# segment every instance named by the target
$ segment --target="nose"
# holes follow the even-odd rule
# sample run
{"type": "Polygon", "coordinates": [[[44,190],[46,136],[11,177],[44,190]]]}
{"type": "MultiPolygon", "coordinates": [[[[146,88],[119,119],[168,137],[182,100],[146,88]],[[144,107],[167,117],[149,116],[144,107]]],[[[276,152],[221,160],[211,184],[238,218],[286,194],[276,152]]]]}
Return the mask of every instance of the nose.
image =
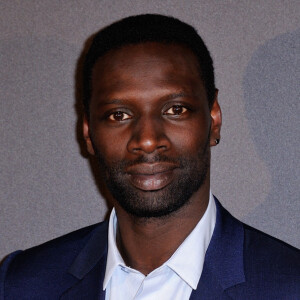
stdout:
{"type": "Polygon", "coordinates": [[[146,153],[148,154],[156,152],[162,152],[168,150],[170,147],[170,142],[165,133],[163,124],[158,120],[154,120],[156,119],[150,117],[137,120],[133,125],[132,134],[127,146],[128,152],[136,154],[146,153]]]}

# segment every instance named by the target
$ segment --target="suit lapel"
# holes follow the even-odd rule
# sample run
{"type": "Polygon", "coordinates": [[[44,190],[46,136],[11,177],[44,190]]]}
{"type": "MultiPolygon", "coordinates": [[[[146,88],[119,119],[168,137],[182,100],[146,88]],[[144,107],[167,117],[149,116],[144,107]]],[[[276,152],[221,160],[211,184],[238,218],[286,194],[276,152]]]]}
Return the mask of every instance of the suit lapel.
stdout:
{"type": "Polygon", "coordinates": [[[216,224],[212,238],[206,253],[202,274],[198,284],[197,289],[192,292],[190,299],[230,299],[224,292],[227,288],[245,281],[243,259],[243,253],[244,231],[242,223],[231,216],[221,205],[217,199],[215,199],[217,210],[216,224]]]}
{"type": "Polygon", "coordinates": [[[103,290],[103,282],[105,274],[107,254],[107,238],[108,224],[105,223],[98,227],[86,245],[77,257],[69,269],[69,273],[73,275],[77,279],[76,283],[67,289],[62,295],[60,299],[63,300],[70,299],[74,300],[78,299],[101,300],[105,300],[105,293],[103,290]]]}

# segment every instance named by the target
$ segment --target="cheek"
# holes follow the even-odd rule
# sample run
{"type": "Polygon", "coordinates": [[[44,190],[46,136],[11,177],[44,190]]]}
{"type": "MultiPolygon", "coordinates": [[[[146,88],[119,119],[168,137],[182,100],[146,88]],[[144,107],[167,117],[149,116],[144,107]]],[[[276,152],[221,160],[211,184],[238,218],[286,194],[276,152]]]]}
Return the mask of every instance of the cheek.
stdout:
{"type": "Polygon", "coordinates": [[[209,122],[204,119],[199,121],[195,122],[186,123],[181,126],[170,126],[167,130],[167,135],[173,146],[177,151],[191,153],[198,153],[199,149],[203,148],[203,146],[207,143],[209,135],[209,122]]]}
{"type": "Polygon", "coordinates": [[[176,138],[174,136],[170,139],[174,150],[179,153],[183,153],[186,155],[193,155],[193,154],[198,152],[199,148],[203,147],[204,141],[205,140],[200,139],[198,135],[194,132],[189,131],[182,134],[178,134],[176,138]]]}
{"type": "Polygon", "coordinates": [[[128,138],[125,132],[121,130],[114,129],[112,130],[98,126],[91,129],[91,135],[94,146],[99,154],[104,157],[108,160],[112,161],[117,160],[121,160],[124,156],[126,152],[126,147],[128,138]]]}

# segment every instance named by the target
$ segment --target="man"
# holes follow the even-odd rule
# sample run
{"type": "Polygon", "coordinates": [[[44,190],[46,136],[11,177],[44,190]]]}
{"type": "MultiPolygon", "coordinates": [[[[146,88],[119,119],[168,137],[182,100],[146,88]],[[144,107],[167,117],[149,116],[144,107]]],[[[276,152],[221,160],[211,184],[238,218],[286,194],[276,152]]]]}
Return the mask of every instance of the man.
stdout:
{"type": "Polygon", "coordinates": [[[83,132],[89,154],[96,155],[105,182],[111,194],[114,208],[109,221],[85,228],[26,251],[18,251],[10,255],[1,267],[1,299],[300,299],[300,256],[298,250],[241,223],[232,217],[210,193],[210,147],[216,146],[220,142],[221,112],[217,98],[218,94],[215,86],[212,60],[206,46],[193,28],[173,18],[157,15],[142,15],[124,19],[102,30],[95,37],[84,62],[84,102],[85,112],[83,132]]]}

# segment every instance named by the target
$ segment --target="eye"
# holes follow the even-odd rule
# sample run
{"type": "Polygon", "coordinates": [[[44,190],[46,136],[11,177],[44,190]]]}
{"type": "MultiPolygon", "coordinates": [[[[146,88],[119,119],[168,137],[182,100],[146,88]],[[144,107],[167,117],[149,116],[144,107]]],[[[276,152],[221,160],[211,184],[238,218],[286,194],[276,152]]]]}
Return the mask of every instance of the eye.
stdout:
{"type": "Polygon", "coordinates": [[[186,112],[187,110],[188,109],[181,105],[175,105],[173,106],[167,110],[164,114],[169,115],[180,115],[186,112]]]}
{"type": "Polygon", "coordinates": [[[128,114],[121,111],[116,111],[118,112],[115,112],[109,115],[109,120],[114,121],[119,121],[117,122],[128,120],[126,119],[131,119],[132,117],[128,114]]]}

